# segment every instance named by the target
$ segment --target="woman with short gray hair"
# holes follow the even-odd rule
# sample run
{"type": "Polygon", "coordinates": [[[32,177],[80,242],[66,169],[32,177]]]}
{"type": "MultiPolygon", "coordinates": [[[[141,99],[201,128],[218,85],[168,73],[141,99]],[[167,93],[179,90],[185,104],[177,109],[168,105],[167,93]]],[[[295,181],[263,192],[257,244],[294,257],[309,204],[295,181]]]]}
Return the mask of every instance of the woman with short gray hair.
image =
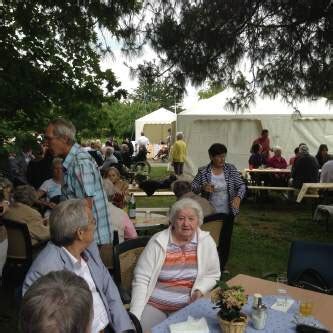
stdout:
{"type": "Polygon", "coordinates": [[[182,308],[201,297],[212,289],[220,277],[220,265],[215,242],[209,233],[200,229],[203,219],[202,209],[198,203],[191,199],[186,198],[178,201],[171,208],[169,219],[171,224],[169,228],[154,235],[150,240],[141,255],[135,268],[132,286],[132,297],[130,311],[140,319],[143,331],[148,331],[154,326],[165,319],[170,314],[182,308]]]}
{"type": "Polygon", "coordinates": [[[52,271],[67,270],[72,272],[84,278],[88,284],[93,296],[94,304],[94,316],[92,322],[92,332],[109,331],[110,325],[112,331],[119,332],[134,329],[131,321],[121,301],[118,290],[111,277],[108,271],[102,262],[97,245],[94,241],[94,235],[96,223],[91,210],[84,199],[71,199],[60,203],[54,208],[50,217],[50,226],[51,240],[35,260],[26,276],[23,286],[23,295],[28,289],[39,277],[47,274],[52,271]]]}
{"type": "Polygon", "coordinates": [[[37,199],[37,195],[36,191],[32,186],[28,185],[22,185],[17,187],[14,192],[14,203],[10,205],[9,210],[4,214],[4,218],[18,222],[27,224],[29,231],[31,237],[32,245],[35,245],[39,243],[44,242],[49,239],[49,228],[46,221],[38,211],[32,207],[37,199]]]}
{"type": "Polygon", "coordinates": [[[171,207],[169,215],[169,220],[171,225],[174,225],[177,219],[178,215],[179,212],[184,209],[191,209],[195,213],[198,220],[198,224],[199,226],[203,224],[203,214],[202,209],[198,203],[192,199],[186,198],[185,198],[178,201],[171,207]]]}

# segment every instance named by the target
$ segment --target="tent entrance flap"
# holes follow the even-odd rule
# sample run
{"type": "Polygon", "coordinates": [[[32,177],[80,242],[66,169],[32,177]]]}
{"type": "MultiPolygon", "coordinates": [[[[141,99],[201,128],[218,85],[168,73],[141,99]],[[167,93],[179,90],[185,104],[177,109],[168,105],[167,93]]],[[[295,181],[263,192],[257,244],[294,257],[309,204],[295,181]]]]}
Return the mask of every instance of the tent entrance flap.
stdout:
{"type": "Polygon", "coordinates": [[[155,144],[160,143],[160,141],[166,142],[166,139],[168,135],[168,129],[172,127],[171,124],[145,124],[143,129],[145,136],[149,138],[150,142],[155,144]]]}

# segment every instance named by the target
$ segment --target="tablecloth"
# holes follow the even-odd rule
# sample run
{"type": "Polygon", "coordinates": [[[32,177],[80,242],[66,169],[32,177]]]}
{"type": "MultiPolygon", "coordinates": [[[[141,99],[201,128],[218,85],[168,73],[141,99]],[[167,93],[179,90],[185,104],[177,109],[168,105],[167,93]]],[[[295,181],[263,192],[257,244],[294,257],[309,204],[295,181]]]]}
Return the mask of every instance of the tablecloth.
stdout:
{"type": "MultiPolygon", "coordinates": [[[[252,321],[250,317],[252,302],[252,297],[249,297],[248,302],[243,308],[242,311],[249,316],[249,321],[246,329],[246,333],[256,333],[260,332],[275,333],[294,333],[296,325],[298,322],[322,328],[326,328],[321,323],[311,316],[307,317],[302,317],[298,315],[298,310],[299,306],[296,300],[287,313],[273,310],[269,308],[276,302],[276,296],[263,296],[263,303],[268,307],[268,315],[265,329],[258,331],[252,325],[252,321]]],[[[210,333],[221,333],[221,331],[217,318],[218,309],[213,309],[214,306],[209,299],[202,298],[171,315],[164,321],[152,329],[152,333],[169,333],[169,324],[180,322],[187,320],[188,316],[190,315],[195,318],[200,318],[204,316],[206,319],[209,327],[210,333]]]]}

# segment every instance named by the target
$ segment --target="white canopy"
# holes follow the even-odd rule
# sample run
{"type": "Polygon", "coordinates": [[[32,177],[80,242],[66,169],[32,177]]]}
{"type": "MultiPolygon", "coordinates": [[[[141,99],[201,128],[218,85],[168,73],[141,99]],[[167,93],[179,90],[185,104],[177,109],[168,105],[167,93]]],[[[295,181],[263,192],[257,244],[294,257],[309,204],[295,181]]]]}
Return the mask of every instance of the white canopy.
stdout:
{"type": "Polygon", "coordinates": [[[207,150],[212,143],[219,142],[226,144],[228,151],[227,160],[231,163],[235,164],[237,168],[242,169],[248,165],[249,152],[253,141],[260,135],[262,129],[268,129],[272,148],[277,145],[282,146],[282,155],[288,160],[293,154],[293,150],[302,142],[308,144],[311,153],[315,154],[320,144],[325,142],[333,151],[333,107],[328,104],[325,98],[314,100],[308,100],[295,104],[300,113],[295,113],[294,108],[280,98],[274,99],[258,96],[255,103],[250,106],[248,110],[244,112],[227,110],[226,103],[234,94],[233,90],[228,89],[206,100],[201,100],[192,107],[178,115],[177,122],[177,130],[184,132],[185,140],[188,145],[188,160],[185,166],[185,171],[195,175],[198,167],[207,164],[209,160],[207,150]]]}
{"type": "Polygon", "coordinates": [[[136,120],[135,121],[135,135],[136,141],[140,137],[142,130],[149,139],[151,143],[159,143],[160,140],[165,140],[167,135],[167,129],[170,128],[172,123],[175,122],[177,117],[176,114],[164,108],[161,108],[136,120]]]}

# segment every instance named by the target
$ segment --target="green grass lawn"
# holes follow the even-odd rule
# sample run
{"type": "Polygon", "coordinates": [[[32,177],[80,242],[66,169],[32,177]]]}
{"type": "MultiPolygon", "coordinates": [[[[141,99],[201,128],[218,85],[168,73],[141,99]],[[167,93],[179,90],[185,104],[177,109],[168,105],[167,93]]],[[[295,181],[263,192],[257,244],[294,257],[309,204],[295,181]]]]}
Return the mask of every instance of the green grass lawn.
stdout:
{"type": "MultiPolygon", "coordinates": [[[[313,224],[311,218],[311,201],[306,201],[301,204],[291,203],[279,196],[271,198],[269,202],[261,203],[257,203],[250,199],[242,203],[240,214],[235,222],[233,234],[231,251],[229,261],[226,268],[231,272],[230,277],[242,273],[259,277],[266,272],[283,272],[287,270],[288,253],[291,242],[298,239],[309,240],[324,242],[333,242],[333,225],[328,233],[325,231],[325,227],[322,225],[313,224]]],[[[14,302],[8,291],[0,290],[0,332],[6,332],[15,333],[16,318],[14,302]],[[9,314],[10,318],[5,321],[2,317],[3,314],[9,314]]],[[[137,198],[137,207],[169,207],[174,203],[175,199],[171,197],[155,197],[143,198],[137,198]]],[[[157,179],[167,176],[166,167],[152,167],[152,178],[157,179]]]]}

